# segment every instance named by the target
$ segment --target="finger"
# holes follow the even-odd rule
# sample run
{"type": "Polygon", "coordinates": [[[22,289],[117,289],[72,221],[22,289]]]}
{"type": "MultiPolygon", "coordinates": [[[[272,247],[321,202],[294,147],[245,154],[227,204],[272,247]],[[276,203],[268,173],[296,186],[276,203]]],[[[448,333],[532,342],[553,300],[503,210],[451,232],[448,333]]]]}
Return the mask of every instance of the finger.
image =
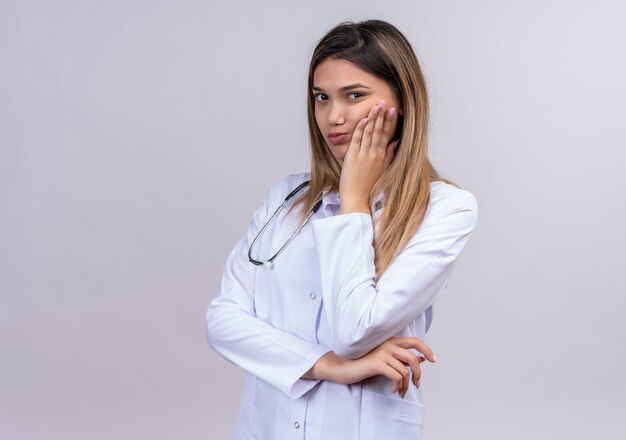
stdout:
{"type": "Polygon", "coordinates": [[[416,349],[422,353],[426,359],[432,362],[437,362],[436,358],[433,353],[431,349],[422,341],[416,337],[398,337],[395,342],[398,345],[404,348],[412,348],[416,349]]]}
{"type": "Polygon", "coordinates": [[[376,147],[383,148],[388,145],[390,140],[394,134],[395,126],[394,121],[397,120],[397,114],[396,109],[393,107],[386,111],[383,110],[384,113],[378,113],[381,118],[381,128],[379,132],[377,126],[374,129],[372,140],[372,148],[376,147]]]}
{"type": "Polygon", "coordinates": [[[378,374],[382,375],[386,377],[393,382],[392,391],[394,393],[402,388],[403,378],[402,374],[388,364],[386,363],[378,369],[378,374]]]}
{"type": "Polygon", "coordinates": [[[406,349],[397,346],[391,349],[392,355],[397,359],[407,365],[408,365],[411,370],[412,374],[412,381],[415,386],[421,377],[421,369],[420,365],[422,357],[418,356],[411,352],[406,349]]]}
{"type": "Polygon", "coordinates": [[[437,361],[431,349],[422,341],[416,337],[398,337],[394,340],[396,344],[404,348],[414,348],[421,352],[426,358],[428,360],[433,363],[437,361]]]}
{"type": "Polygon", "coordinates": [[[387,146],[387,150],[384,165],[384,169],[386,170],[392,162],[395,152],[396,145],[398,144],[398,141],[393,142],[387,146]]]}
{"type": "Polygon", "coordinates": [[[402,375],[402,382],[399,388],[399,394],[403,397],[408,389],[410,381],[409,374],[409,368],[403,363],[394,357],[393,357],[388,360],[389,365],[391,366],[402,375]]]}
{"type": "Polygon", "coordinates": [[[386,113],[385,119],[385,123],[383,127],[383,138],[387,144],[394,134],[396,124],[394,124],[394,121],[397,121],[397,111],[395,107],[391,107],[386,113]]]}
{"type": "Polygon", "coordinates": [[[369,152],[374,123],[377,115],[378,109],[378,105],[371,107],[367,117],[370,121],[364,128],[362,136],[360,143],[359,154],[361,155],[369,152]]]}
{"type": "Polygon", "coordinates": [[[365,127],[369,124],[370,120],[367,118],[363,118],[357,125],[353,133],[347,154],[357,155],[359,152],[362,138],[365,127]]]}
{"type": "Polygon", "coordinates": [[[376,114],[375,119],[372,129],[372,137],[370,145],[371,152],[374,152],[376,150],[384,149],[388,142],[383,142],[383,126],[385,123],[386,108],[385,107],[386,104],[384,100],[376,107],[379,107],[375,110],[376,114]]]}

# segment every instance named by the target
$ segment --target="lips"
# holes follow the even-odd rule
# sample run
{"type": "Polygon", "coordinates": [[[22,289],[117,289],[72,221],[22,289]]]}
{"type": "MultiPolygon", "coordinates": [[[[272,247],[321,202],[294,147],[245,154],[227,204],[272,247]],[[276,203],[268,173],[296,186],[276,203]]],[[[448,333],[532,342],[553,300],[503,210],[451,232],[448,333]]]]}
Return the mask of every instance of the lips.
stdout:
{"type": "Polygon", "coordinates": [[[342,143],[346,141],[348,136],[348,133],[330,133],[328,137],[330,141],[332,144],[337,145],[342,143]]]}

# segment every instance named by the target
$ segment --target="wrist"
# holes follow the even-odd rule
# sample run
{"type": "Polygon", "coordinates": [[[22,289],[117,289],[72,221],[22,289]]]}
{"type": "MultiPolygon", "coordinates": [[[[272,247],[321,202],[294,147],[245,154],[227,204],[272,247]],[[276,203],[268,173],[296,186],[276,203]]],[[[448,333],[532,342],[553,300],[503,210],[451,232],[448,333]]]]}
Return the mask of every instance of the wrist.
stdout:
{"type": "Polygon", "coordinates": [[[357,213],[357,212],[366,214],[371,215],[369,203],[365,200],[355,201],[346,201],[342,200],[340,204],[340,213],[343,214],[353,213],[357,213]]]}
{"type": "Polygon", "coordinates": [[[336,375],[339,370],[339,366],[347,360],[331,351],[321,356],[309,371],[308,371],[301,377],[310,379],[325,380],[336,382],[338,381],[336,375]]]}

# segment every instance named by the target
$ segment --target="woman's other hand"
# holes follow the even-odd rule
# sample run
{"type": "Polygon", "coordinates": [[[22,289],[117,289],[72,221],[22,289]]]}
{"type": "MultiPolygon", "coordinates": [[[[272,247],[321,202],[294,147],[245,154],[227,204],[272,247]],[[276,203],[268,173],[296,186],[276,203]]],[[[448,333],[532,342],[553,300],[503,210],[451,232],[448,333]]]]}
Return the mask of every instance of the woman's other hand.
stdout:
{"type": "Polygon", "coordinates": [[[356,383],[373,376],[381,375],[386,377],[393,382],[392,391],[398,392],[403,399],[409,387],[409,367],[412,372],[413,384],[419,388],[421,373],[420,363],[427,359],[432,362],[437,362],[431,349],[419,339],[415,337],[394,337],[389,339],[362,357],[353,360],[336,355],[334,352],[330,352],[321,357],[315,365],[302,378],[329,380],[337,383],[346,384],[356,383]],[[407,349],[413,348],[423,353],[425,357],[418,356],[407,349]]]}
{"type": "Polygon", "coordinates": [[[359,122],[352,136],[349,148],[343,160],[340,184],[341,213],[356,212],[362,212],[370,214],[369,199],[369,194],[374,185],[382,175],[393,159],[394,151],[397,141],[389,143],[393,133],[392,129],[397,119],[397,112],[395,108],[385,109],[385,100],[370,109],[368,116],[359,122]]]}

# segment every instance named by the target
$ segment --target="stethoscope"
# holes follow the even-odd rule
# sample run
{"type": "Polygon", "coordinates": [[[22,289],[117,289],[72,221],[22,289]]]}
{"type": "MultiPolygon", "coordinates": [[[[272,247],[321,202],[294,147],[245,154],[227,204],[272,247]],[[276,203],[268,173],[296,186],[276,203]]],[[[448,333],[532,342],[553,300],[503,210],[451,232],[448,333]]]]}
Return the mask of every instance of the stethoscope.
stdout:
{"type": "Polygon", "coordinates": [[[254,259],[251,255],[252,249],[257,241],[266,229],[280,212],[291,198],[295,196],[296,194],[310,183],[310,179],[301,184],[288,194],[286,198],[257,234],[250,246],[248,253],[248,257],[250,262],[258,266],[263,266],[267,268],[271,268],[275,259],[285,248],[292,240],[299,231],[303,228],[310,218],[319,208],[321,206],[324,193],[321,194],[320,198],[316,203],[304,221],[279,250],[268,260],[263,262],[254,259]]]}

